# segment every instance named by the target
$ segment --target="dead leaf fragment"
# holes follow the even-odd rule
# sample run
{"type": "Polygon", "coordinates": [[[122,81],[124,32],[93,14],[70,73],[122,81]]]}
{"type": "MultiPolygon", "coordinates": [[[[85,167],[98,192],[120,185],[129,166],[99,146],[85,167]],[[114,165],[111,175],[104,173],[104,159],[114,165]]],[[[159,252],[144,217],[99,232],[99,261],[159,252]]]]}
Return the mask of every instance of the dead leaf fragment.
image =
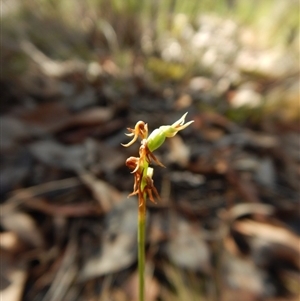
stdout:
{"type": "Polygon", "coordinates": [[[188,147],[183,141],[181,137],[177,135],[177,136],[172,137],[174,138],[168,140],[170,146],[170,150],[168,153],[168,160],[173,163],[175,163],[182,167],[186,167],[188,163],[190,154],[190,151],[188,147]]]}
{"type": "Polygon", "coordinates": [[[245,235],[258,237],[264,240],[269,242],[281,244],[287,246],[292,249],[298,252],[300,257],[300,238],[296,235],[287,229],[283,227],[265,223],[258,222],[253,220],[246,220],[244,221],[239,221],[235,222],[234,227],[236,230],[245,235]]]}
{"type": "Polygon", "coordinates": [[[15,118],[7,116],[3,116],[1,119],[1,149],[2,151],[9,150],[13,149],[20,140],[28,138],[30,136],[30,132],[29,130],[23,122],[15,118]]]}
{"type": "Polygon", "coordinates": [[[116,272],[127,267],[133,263],[136,258],[136,241],[137,225],[136,221],[137,217],[137,202],[136,198],[132,197],[129,199],[125,199],[114,208],[105,218],[105,228],[101,243],[102,248],[99,248],[95,256],[87,258],[80,272],[79,281],[85,281],[89,279],[110,273],[116,272]]]}
{"type": "Polygon", "coordinates": [[[22,241],[21,240],[15,232],[10,231],[6,231],[1,233],[0,234],[0,250],[7,253],[11,255],[17,254],[25,249],[26,249],[26,244],[22,241]]]}
{"type": "Polygon", "coordinates": [[[90,173],[86,172],[79,175],[79,176],[82,181],[91,191],[94,197],[99,203],[104,212],[109,212],[113,206],[120,202],[121,198],[120,197],[120,193],[113,187],[107,183],[99,179],[98,179],[93,175],[90,173]]]}
{"type": "Polygon", "coordinates": [[[182,219],[178,219],[176,222],[176,229],[174,235],[167,244],[166,251],[172,262],[173,262],[180,267],[189,269],[195,271],[201,271],[209,274],[210,268],[210,255],[208,247],[204,241],[202,236],[199,230],[193,229],[191,225],[187,222],[182,219]]]}
{"type": "Polygon", "coordinates": [[[14,262],[14,263],[7,258],[3,258],[3,254],[1,254],[2,259],[1,257],[0,282],[1,283],[0,290],[1,300],[6,301],[21,301],[24,288],[26,282],[27,274],[27,269],[24,263],[18,261],[14,262]]]}
{"type": "Polygon", "coordinates": [[[42,235],[36,223],[30,215],[20,212],[11,212],[1,217],[1,225],[7,230],[16,233],[19,238],[30,245],[36,247],[42,247],[44,243],[42,235]]]}
{"type": "Polygon", "coordinates": [[[223,278],[225,283],[232,289],[246,291],[257,296],[262,296],[265,292],[265,286],[264,282],[268,279],[266,273],[262,270],[256,267],[254,263],[249,259],[240,258],[232,256],[224,252],[222,261],[223,265],[223,278]]]}
{"type": "Polygon", "coordinates": [[[84,145],[65,146],[53,140],[42,140],[44,141],[33,142],[29,147],[30,152],[37,158],[48,165],[57,167],[68,170],[77,171],[82,170],[86,162],[87,154],[87,150],[84,145]]]}

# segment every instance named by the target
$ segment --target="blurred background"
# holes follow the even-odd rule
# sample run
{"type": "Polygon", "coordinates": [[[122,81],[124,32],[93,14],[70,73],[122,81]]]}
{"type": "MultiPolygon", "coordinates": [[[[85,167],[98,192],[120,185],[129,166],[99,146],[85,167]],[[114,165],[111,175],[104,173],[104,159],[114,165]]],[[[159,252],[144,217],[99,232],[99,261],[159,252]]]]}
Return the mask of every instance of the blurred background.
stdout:
{"type": "Polygon", "coordinates": [[[155,167],[154,181],[162,199],[156,204],[148,203],[146,301],[263,301],[300,300],[300,252],[299,185],[300,175],[299,34],[299,0],[184,0],[144,0],[88,0],[84,1],[50,0],[3,0],[1,30],[1,222],[0,226],[1,274],[1,294],[4,301],[137,301],[137,264],[136,239],[137,199],[126,196],[132,191],[133,177],[123,162],[130,156],[137,156],[139,147],[124,148],[119,144],[129,142],[124,132],[140,120],[147,122],[150,131],[164,124],[171,124],[188,111],[187,120],[195,120],[192,125],[164,144],[155,154],[168,168],[155,167]]]}

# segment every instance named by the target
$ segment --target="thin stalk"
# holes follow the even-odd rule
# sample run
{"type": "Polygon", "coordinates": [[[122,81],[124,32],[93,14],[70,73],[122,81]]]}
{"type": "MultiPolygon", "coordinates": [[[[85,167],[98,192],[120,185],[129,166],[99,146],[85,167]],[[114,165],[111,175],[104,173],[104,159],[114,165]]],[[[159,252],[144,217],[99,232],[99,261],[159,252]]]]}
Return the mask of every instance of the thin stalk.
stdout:
{"type": "MultiPolygon", "coordinates": [[[[139,200],[138,221],[138,263],[139,285],[139,301],[144,301],[145,299],[145,242],[146,208],[146,202],[147,194],[143,192],[142,200],[139,200]]],[[[143,168],[143,178],[141,184],[141,190],[143,191],[146,185],[146,180],[148,167],[149,165],[146,159],[145,159],[142,164],[143,168]]]]}
{"type": "Polygon", "coordinates": [[[144,301],[145,299],[145,235],[146,213],[146,205],[144,201],[139,207],[138,216],[138,263],[139,285],[139,301],[144,301]]]}

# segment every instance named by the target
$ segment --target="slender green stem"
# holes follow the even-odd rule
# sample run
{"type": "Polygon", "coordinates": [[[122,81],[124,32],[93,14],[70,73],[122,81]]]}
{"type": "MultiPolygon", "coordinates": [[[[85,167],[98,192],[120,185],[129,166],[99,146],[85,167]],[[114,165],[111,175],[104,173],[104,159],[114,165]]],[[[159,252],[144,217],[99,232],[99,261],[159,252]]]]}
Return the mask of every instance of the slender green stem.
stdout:
{"type": "Polygon", "coordinates": [[[139,207],[138,216],[138,260],[139,282],[139,301],[144,301],[145,299],[145,235],[146,213],[146,205],[144,201],[143,204],[139,207]]]}
{"type": "MultiPolygon", "coordinates": [[[[145,192],[143,195],[143,200],[139,200],[138,223],[138,259],[139,281],[139,301],[144,301],[145,299],[145,242],[146,208],[146,201],[147,195],[145,192]]],[[[143,191],[146,185],[147,172],[149,164],[148,163],[146,159],[145,159],[142,164],[143,168],[143,177],[141,183],[141,190],[143,191]]]]}
{"type": "MultiPolygon", "coordinates": [[[[139,280],[139,301],[145,301],[145,247],[146,241],[145,243],[146,221],[146,205],[147,193],[143,193],[143,195],[138,197],[143,198],[139,200],[138,233],[138,258],[139,280]]],[[[145,158],[142,164],[143,168],[143,174],[141,184],[141,192],[146,187],[147,181],[146,181],[149,164],[145,158]]]]}

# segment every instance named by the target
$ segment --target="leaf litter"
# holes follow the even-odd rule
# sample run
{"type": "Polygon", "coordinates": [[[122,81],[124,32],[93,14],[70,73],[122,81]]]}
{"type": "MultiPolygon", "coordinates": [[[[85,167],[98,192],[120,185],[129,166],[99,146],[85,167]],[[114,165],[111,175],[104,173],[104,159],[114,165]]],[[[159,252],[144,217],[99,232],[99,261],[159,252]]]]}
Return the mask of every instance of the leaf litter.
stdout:
{"type": "MultiPolygon", "coordinates": [[[[123,71],[111,57],[87,64],[76,60],[62,61],[50,59],[32,44],[23,42],[20,49],[33,59],[25,73],[18,79],[3,81],[2,86],[21,85],[18,94],[7,88],[6,99],[14,99],[1,114],[2,141],[1,190],[1,251],[5,265],[1,271],[1,292],[6,300],[42,301],[79,300],[137,300],[136,291],[136,235],[137,201],[135,197],[126,198],[132,186],[132,178],[124,164],[127,152],[119,144],[125,141],[124,131],[139,120],[145,120],[151,129],[175,120],[186,111],[195,122],[191,127],[162,147],[157,156],[168,165],[167,169],[157,169],[153,177],[163,200],[160,204],[148,206],[147,250],[147,285],[152,289],[146,293],[148,300],[192,300],[200,295],[202,300],[266,300],[270,301],[295,300],[299,296],[300,258],[299,194],[300,167],[299,150],[299,125],[293,121],[288,122],[281,115],[259,119],[245,117],[243,122],[233,121],[243,114],[239,103],[249,104],[249,95],[256,95],[259,103],[263,97],[260,89],[265,88],[267,98],[285,83],[278,70],[272,75],[259,67],[260,77],[252,70],[247,70],[242,58],[250,60],[250,54],[244,51],[236,58],[235,75],[228,70],[228,77],[220,75],[217,66],[211,79],[205,75],[192,77],[188,83],[179,85],[171,81],[158,86],[145,70],[140,74],[133,70],[138,67],[133,61],[132,73],[123,71]],[[215,112],[206,109],[210,105],[217,108],[215,112]],[[274,76],[279,81],[269,84],[274,76]],[[249,81],[248,85],[242,86],[242,81],[249,81]],[[249,93],[238,94],[246,89],[249,93]]],[[[193,41],[201,48],[203,33],[195,34],[193,41]]],[[[203,64],[208,64],[212,54],[205,52],[203,64]]]]}

